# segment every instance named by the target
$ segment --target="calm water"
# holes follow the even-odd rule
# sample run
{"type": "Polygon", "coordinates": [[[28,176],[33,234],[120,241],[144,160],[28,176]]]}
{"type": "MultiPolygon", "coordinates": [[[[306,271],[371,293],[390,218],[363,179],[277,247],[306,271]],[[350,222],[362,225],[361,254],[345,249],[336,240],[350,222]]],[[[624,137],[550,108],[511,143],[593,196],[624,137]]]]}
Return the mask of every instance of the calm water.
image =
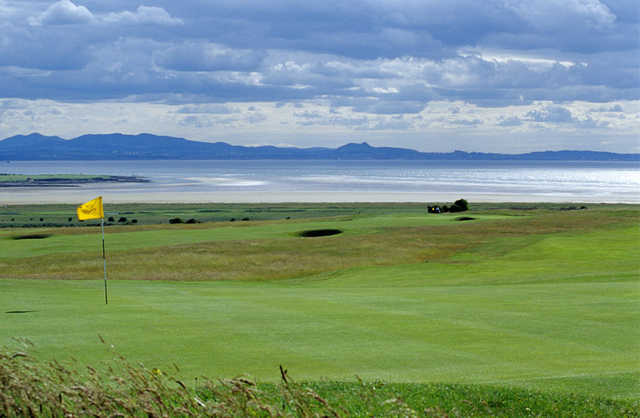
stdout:
{"type": "Polygon", "coordinates": [[[623,202],[640,203],[640,164],[633,162],[519,162],[511,161],[489,162],[443,161],[236,161],[201,160],[194,161],[172,160],[168,161],[24,161],[0,163],[0,172],[26,174],[78,173],[87,174],[134,175],[148,178],[152,182],[139,184],[97,184],[74,187],[0,189],[0,204],[15,203],[29,203],[80,202],[101,194],[110,202],[230,202],[339,201],[451,201],[461,197],[477,201],[552,202],[623,202]]]}

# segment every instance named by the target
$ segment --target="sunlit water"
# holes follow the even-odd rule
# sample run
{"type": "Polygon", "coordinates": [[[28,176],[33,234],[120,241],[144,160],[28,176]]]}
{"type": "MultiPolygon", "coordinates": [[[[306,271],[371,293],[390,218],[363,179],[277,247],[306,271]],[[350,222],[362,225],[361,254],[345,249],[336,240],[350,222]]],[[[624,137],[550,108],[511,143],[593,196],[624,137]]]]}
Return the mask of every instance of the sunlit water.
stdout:
{"type": "Polygon", "coordinates": [[[461,197],[476,201],[551,202],[619,202],[640,203],[640,164],[633,162],[532,162],[500,161],[492,162],[442,161],[230,161],[205,160],[189,161],[177,160],[153,161],[21,161],[0,163],[0,172],[23,174],[53,174],[64,173],[87,174],[134,175],[148,178],[150,183],[94,184],[76,187],[18,188],[0,189],[0,204],[78,202],[102,194],[108,202],[237,202],[390,201],[451,201],[461,197]]]}

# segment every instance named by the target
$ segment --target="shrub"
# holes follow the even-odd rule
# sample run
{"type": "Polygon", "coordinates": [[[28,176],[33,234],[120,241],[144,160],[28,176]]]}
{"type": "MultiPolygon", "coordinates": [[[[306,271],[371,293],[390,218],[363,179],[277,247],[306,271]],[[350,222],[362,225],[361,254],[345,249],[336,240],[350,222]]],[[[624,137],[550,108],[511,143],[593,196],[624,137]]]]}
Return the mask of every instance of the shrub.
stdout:
{"type": "Polygon", "coordinates": [[[136,219],[132,219],[131,222],[133,224],[137,224],[138,220],[136,219]]]}
{"type": "Polygon", "coordinates": [[[184,223],[189,224],[194,224],[199,222],[196,219],[192,218],[191,218],[189,219],[184,223]]]}
{"type": "Polygon", "coordinates": [[[459,199],[454,202],[454,203],[449,209],[450,212],[460,212],[468,210],[468,202],[464,199],[459,199]]]}
{"type": "Polygon", "coordinates": [[[174,218],[169,219],[169,223],[172,224],[179,224],[183,223],[182,219],[178,217],[174,218]]]}
{"type": "Polygon", "coordinates": [[[109,217],[108,220],[108,222],[114,222],[114,220],[115,222],[114,217],[109,217]]]}
{"type": "Polygon", "coordinates": [[[125,217],[121,217],[118,219],[118,223],[119,222],[123,223],[127,221],[127,218],[125,217]]]}

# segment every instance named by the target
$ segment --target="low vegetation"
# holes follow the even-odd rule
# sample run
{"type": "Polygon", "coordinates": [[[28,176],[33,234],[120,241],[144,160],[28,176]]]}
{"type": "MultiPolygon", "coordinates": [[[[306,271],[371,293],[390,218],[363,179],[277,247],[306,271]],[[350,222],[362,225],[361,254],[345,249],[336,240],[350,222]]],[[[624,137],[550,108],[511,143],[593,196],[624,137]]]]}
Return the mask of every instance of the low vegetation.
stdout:
{"type": "MultiPolygon", "coordinates": [[[[633,205],[581,205],[472,204],[462,217],[460,213],[427,214],[425,205],[407,204],[275,205],[139,205],[107,207],[114,218],[141,219],[138,225],[115,224],[106,228],[109,304],[104,305],[100,229],[92,226],[22,228],[10,225],[0,231],[0,345],[10,345],[13,337],[27,337],[36,345],[2,350],[0,357],[0,399],[7,415],[25,415],[42,407],[45,415],[89,415],[99,407],[112,414],[211,414],[314,415],[523,416],[635,416],[640,398],[639,339],[640,207],[633,205]],[[285,365],[298,383],[284,381],[277,366],[285,365]],[[97,333],[113,344],[126,360],[96,340],[97,333]],[[197,219],[203,222],[168,224],[170,218],[197,219]],[[234,378],[244,372],[252,378],[234,378]],[[216,221],[198,218],[216,216],[216,221]]],[[[0,207],[0,221],[21,216],[66,220],[75,206],[0,207]]]]}
{"type": "Polygon", "coordinates": [[[178,376],[180,369],[176,364],[168,371],[128,362],[123,356],[116,356],[103,368],[54,361],[42,362],[23,351],[10,351],[5,349],[0,352],[0,416],[7,417],[42,416],[180,416],[187,417],[210,416],[222,417],[243,416],[284,417],[395,416],[412,417],[425,416],[438,417],[461,416],[591,416],[630,417],[639,416],[640,404],[636,401],[613,400],[592,396],[559,394],[502,387],[437,384],[386,384],[380,381],[368,382],[359,379],[349,382],[295,382],[280,365],[280,382],[276,384],[257,383],[252,379],[244,377],[214,380],[204,377],[195,380],[193,384],[182,381],[178,376]]]}

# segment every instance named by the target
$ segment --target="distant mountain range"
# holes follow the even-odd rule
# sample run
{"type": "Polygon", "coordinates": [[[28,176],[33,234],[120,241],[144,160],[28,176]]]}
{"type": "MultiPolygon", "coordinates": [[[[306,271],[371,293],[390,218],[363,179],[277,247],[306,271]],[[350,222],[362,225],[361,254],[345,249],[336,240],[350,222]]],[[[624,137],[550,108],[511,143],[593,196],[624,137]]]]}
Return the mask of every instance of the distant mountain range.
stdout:
{"type": "Polygon", "coordinates": [[[412,149],[389,147],[374,147],[366,143],[350,143],[337,148],[325,148],[321,147],[303,148],[267,146],[252,147],[231,145],[224,142],[207,143],[180,138],[147,134],[129,135],[115,133],[109,134],[84,135],[68,140],[55,136],[44,136],[37,133],[26,135],[17,135],[0,141],[0,160],[118,160],[183,159],[257,160],[255,159],[320,160],[544,160],[581,161],[640,161],[640,154],[625,154],[591,151],[549,151],[514,154],[482,153],[457,151],[446,153],[420,152],[412,149]]]}

